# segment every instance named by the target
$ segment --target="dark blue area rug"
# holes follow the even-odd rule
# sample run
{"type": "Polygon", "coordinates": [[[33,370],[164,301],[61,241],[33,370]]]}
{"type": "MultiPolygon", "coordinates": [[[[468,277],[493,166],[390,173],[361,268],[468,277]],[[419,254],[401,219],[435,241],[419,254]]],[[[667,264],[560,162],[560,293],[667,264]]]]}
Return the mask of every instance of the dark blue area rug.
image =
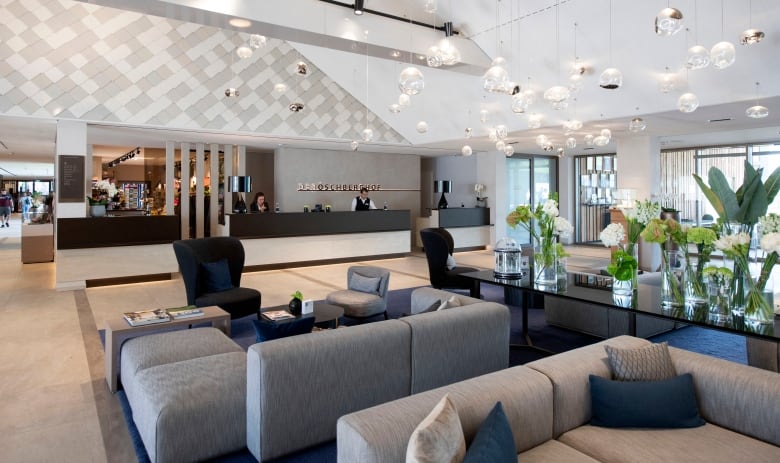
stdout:
{"type": "MultiPolygon", "coordinates": [[[[649,338],[654,342],[666,341],[672,346],[745,364],[747,358],[744,337],[711,329],[689,326],[649,338]]],[[[563,352],[601,341],[600,338],[552,326],[546,324],[544,310],[540,308],[531,308],[529,312],[529,335],[535,346],[553,352],[563,352]]],[[[275,460],[274,463],[320,463],[337,462],[336,443],[333,441],[275,460]]],[[[120,402],[139,463],[149,463],[148,456],[132,419],[132,412],[123,391],[119,391],[116,395],[120,402]]],[[[249,316],[231,321],[231,338],[245,349],[255,343],[255,332],[251,322],[256,316],[249,316]]],[[[411,292],[416,288],[409,288],[388,292],[388,317],[397,318],[410,311],[411,292]]],[[[510,350],[510,366],[521,365],[548,355],[535,349],[518,348],[510,350]]],[[[525,344],[522,334],[522,311],[520,307],[509,305],[512,314],[510,343],[515,344],[525,344]]],[[[211,460],[215,463],[240,463],[256,461],[249,451],[245,450],[211,460]]],[[[504,303],[504,288],[492,285],[482,285],[481,296],[485,300],[504,303]]],[[[355,325],[355,320],[343,318],[339,322],[344,325],[355,325]]],[[[102,329],[100,335],[102,340],[103,336],[102,329]]],[[[381,315],[376,321],[382,320],[381,315]]]]}

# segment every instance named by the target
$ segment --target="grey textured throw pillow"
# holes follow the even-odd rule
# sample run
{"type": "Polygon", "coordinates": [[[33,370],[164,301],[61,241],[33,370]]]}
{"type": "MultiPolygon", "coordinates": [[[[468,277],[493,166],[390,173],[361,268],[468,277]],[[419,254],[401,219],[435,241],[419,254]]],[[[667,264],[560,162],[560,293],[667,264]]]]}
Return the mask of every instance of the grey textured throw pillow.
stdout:
{"type": "Polygon", "coordinates": [[[654,381],[674,378],[676,374],[669,352],[667,343],[663,342],[640,348],[630,349],[615,348],[607,345],[605,348],[612,373],[613,379],[621,381],[654,381]]]}
{"type": "Polygon", "coordinates": [[[379,286],[381,279],[377,277],[367,277],[353,272],[348,283],[348,289],[361,292],[373,294],[378,294],[379,286]]]}

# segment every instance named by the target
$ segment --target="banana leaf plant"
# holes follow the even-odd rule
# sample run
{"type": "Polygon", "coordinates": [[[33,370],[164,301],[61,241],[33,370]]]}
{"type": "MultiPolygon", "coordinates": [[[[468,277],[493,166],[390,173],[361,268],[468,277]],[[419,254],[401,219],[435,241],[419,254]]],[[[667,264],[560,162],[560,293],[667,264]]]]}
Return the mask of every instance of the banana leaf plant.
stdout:
{"type": "Polygon", "coordinates": [[[774,170],[764,183],[761,179],[763,168],[754,168],[749,162],[745,161],[743,183],[736,191],[732,190],[728,181],[722,171],[715,167],[711,168],[708,173],[709,185],[705,184],[701,177],[695,174],[692,175],[702,191],[719,216],[719,224],[725,224],[733,222],[744,224],[751,230],[761,217],[766,215],[768,207],[772,202],[780,189],[780,167],[774,170]]]}

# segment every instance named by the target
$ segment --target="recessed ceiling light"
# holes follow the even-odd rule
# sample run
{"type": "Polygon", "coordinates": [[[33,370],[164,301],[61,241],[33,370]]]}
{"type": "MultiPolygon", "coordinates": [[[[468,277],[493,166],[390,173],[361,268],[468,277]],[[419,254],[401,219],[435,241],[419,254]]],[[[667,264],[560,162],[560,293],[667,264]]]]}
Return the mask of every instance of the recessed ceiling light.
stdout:
{"type": "Polygon", "coordinates": [[[229,20],[229,24],[235,27],[240,28],[246,28],[251,26],[251,22],[248,20],[241,18],[233,18],[229,20]]]}
{"type": "Polygon", "coordinates": [[[391,52],[391,56],[395,58],[396,58],[400,57],[400,52],[396,50],[395,50],[391,52]]]}

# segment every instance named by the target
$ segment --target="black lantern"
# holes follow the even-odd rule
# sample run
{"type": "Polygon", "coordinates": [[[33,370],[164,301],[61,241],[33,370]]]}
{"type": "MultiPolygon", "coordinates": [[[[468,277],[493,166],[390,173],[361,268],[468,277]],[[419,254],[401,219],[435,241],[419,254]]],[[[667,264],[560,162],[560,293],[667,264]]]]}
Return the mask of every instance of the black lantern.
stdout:
{"type": "Polygon", "coordinates": [[[242,193],[251,191],[251,176],[228,176],[228,191],[238,193],[238,199],[233,208],[233,213],[247,213],[247,208],[242,193]]]}
{"type": "Polygon", "coordinates": [[[445,193],[451,193],[451,186],[452,182],[448,180],[435,180],[434,183],[434,192],[437,193],[441,192],[442,194],[437,207],[439,209],[447,209],[448,205],[445,195],[445,193]]]}

